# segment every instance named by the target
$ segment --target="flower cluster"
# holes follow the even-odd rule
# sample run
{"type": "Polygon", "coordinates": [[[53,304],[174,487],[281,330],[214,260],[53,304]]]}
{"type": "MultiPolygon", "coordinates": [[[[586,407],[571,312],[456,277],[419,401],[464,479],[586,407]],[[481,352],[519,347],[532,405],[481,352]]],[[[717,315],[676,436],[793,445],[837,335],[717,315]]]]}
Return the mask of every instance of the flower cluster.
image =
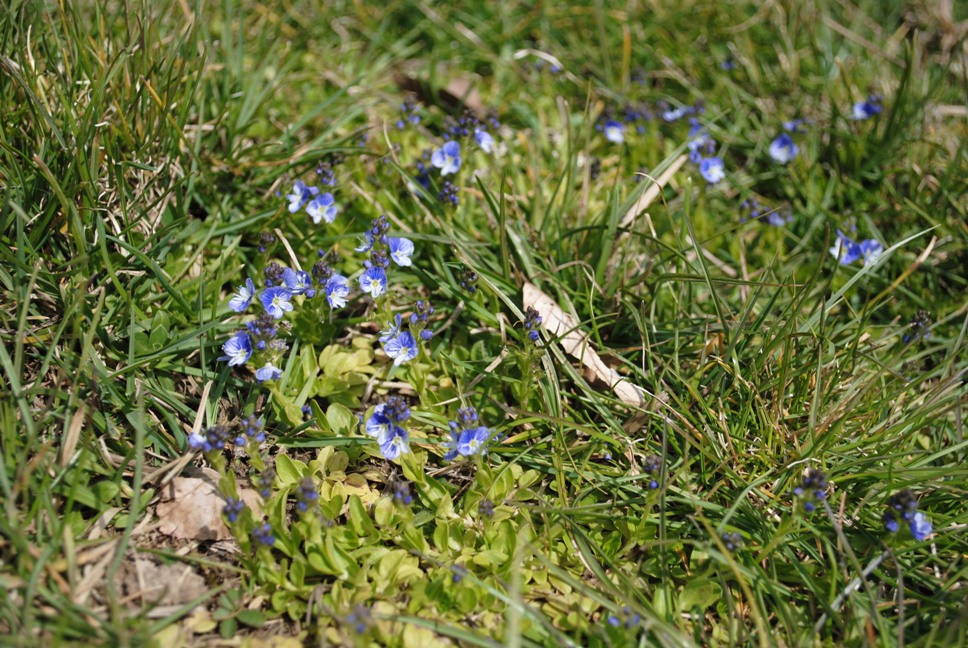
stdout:
{"type": "Polygon", "coordinates": [[[385,459],[394,460],[402,454],[409,452],[409,433],[400,425],[410,417],[410,410],[405,400],[397,396],[392,396],[385,402],[375,406],[371,415],[365,422],[364,427],[366,434],[375,438],[385,459]]]}
{"type": "Polygon", "coordinates": [[[477,283],[480,277],[471,268],[465,267],[461,272],[460,278],[461,282],[461,287],[471,294],[475,293],[477,289],[477,283]]]}
{"type": "Polygon", "coordinates": [[[263,546],[270,547],[274,544],[275,538],[272,534],[271,525],[267,522],[265,522],[255,528],[252,532],[252,539],[258,544],[263,546]]]}
{"type": "Polygon", "coordinates": [[[726,532],[721,534],[720,538],[728,552],[732,553],[742,547],[743,539],[740,533],[736,532],[726,532]]]}
{"type": "Polygon", "coordinates": [[[922,541],[930,535],[933,529],[931,522],[922,512],[918,511],[918,501],[910,489],[905,489],[888,498],[888,508],[883,515],[883,523],[886,530],[891,533],[899,532],[901,520],[907,524],[911,534],[917,541],[922,541]]]}
{"type": "Polygon", "coordinates": [[[388,286],[387,270],[390,266],[391,260],[399,266],[404,267],[412,265],[412,256],[414,252],[414,245],[409,239],[402,237],[388,237],[389,223],[386,217],[382,215],[372,221],[371,227],[364,233],[364,238],[360,245],[354,249],[358,252],[370,252],[370,258],[364,262],[365,271],[359,277],[358,281],[362,291],[371,295],[374,299],[384,294],[388,286]]]}
{"type": "Polygon", "coordinates": [[[837,229],[837,239],[829,251],[831,255],[835,257],[841,265],[849,265],[858,260],[862,260],[865,266],[872,264],[884,251],[883,245],[875,239],[869,239],[856,242],[837,229]]]}
{"type": "Polygon", "coordinates": [[[449,421],[451,440],[443,444],[448,450],[443,459],[449,461],[454,459],[459,455],[465,457],[484,453],[488,442],[492,436],[491,430],[479,424],[478,414],[473,407],[460,408],[457,413],[457,421],[449,421]]]}
{"type": "Polygon", "coordinates": [[[650,455],[645,458],[643,468],[644,472],[650,477],[649,486],[650,490],[654,490],[659,488],[662,469],[662,461],[660,457],[656,455],[650,455]]]}
{"type": "Polygon", "coordinates": [[[410,506],[414,500],[410,490],[409,483],[403,480],[397,480],[393,486],[393,501],[404,506],[410,506]]]}
{"type": "Polygon", "coordinates": [[[824,500],[826,496],[827,482],[826,476],[822,471],[810,468],[806,471],[803,477],[801,484],[793,489],[793,493],[801,500],[804,511],[811,514],[816,508],[817,502],[824,500]]]}
{"type": "Polygon", "coordinates": [[[524,327],[527,332],[528,339],[533,343],[537,343],[540,339],[539,328],[542,322],[542,318],[536,309],[532,306],[527,306],[525,313],[524,327]]]}
{"type": "Polygon", "coordinates": [[[318,501],[319,493],[316,485],[312,477],[308,476],[302,478],[296,490],[296,509],[301,513],[306,513],[313,509],[318,501]]]}
{"type": "Polygon", "coordinates": [[[193,450],[200,449],[205,453],[209,453],[223,450],[232,442],[233,434],[230,427],[223,425],[217,425],[207,428],[203,434],[193,433],[188,437],[188,447],[193,450]]]}
{"type": "Polygon", "coordinates": [[[630,607],[626,606],[618,613],[611,613],[606,618],[607,623],[611,626],[617,628],[622,627],[629,629],[638,625],[641,623],[641,616],[637,613],[633,612],[630,607]]]}
{"type": "Polygon", "coordinates": [[[415,102],[409,97],[400,104],[400,109],[402,114],[401,118],[397,120],[396,127],[400,130],[406,129],[407,124],[416,125],[420,124],[421,118],[418,112],[419,108],[415,102]]]}
{"type": "Polygon", "coordinates": [[[700,173],[709,184],[715,184],[725,179],[725,165],[721,157],[713,155],[716,149],[717,143],[702,126],[697,118],[690,118],[690,125],[689,137],[686,148],[690,151],[689,156],[690,161],[698,165],[700,173]]]}
{"type": "Polygon", "coordinates": [[[235,523],[238,519],[245,507],[244,503],[240,500],[233,497],[226,498],[226,503],[223,508],[223,516],[224,514],[229,525],[235,523]]]}
{"type": "MultiPolygon", "coordinates": [[[[317,186],[308,186],[300,180],[294,183],[293,189],[286,197],[289,202],[288,211],[294,214],[304,209],[317,226],[323,219],[328,224],[333,223],[338,213],[338,209],[333,195],[328,192],[321,192],[317,186]]],[[[323,178],[324,183],[335,183],[335,179],[328,176],[323,178]]]]}

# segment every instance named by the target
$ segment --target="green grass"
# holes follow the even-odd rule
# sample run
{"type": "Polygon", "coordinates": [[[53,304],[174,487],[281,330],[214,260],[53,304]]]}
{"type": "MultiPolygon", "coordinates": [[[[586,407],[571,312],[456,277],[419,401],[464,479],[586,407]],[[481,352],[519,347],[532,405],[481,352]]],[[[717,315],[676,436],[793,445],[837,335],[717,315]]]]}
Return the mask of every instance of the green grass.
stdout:
{"type": "Polygon", "coordinates": [[[117,3],[94,0],[78,3],[13,2],[0,18],[0,438],[0,634],[5,645],[177,645],[177,638],[213,643],[222,631],[258,646],[290,634],[311,645],[459,645],[628,646],[667,645],[961,645],[968,630],[964,594],[968,482],[964,420],[968,289],[968,174],[964,10],[946,22],[922,2],[714,3],[572,4],[492,3],[466,10],[420,3],[117,3]],[[226,306],[232,291],[270,262],[292,263],[281,240],[260,253],[260,234],[277,232],[306,270],[329,248],[346,276],[363,269],[356,238],[382,213],[417,246],[413,267],[391,270],[389,298],[377,306],[356,291],[348,307],[321,318],[295,313],[281,381],[259,385],[249,369],[218,363],[222,345],[243,320],[226,306]],[[252,415],[265,416],[268,442],[255,457],[233,460],[228,480],[275,465],[275,493],[266,508],[278,536],[273,550],[251,548],[252,515],[235,525],[241,553],[221,553],[208,542],[173,541],[152,529],[157,498],[185,455],[188,432],[252,415]],[[502,122],[495,156],[465,142],[458,207],[409,189],[420,154],[439,145],[449,107],[446,86],[468,79],[502,122]],[[616,146],[594,128],[599,114],[638,103],[705,106],[700,117],[727,166],[727,180],[710,187],[688,161],[630,224],[623,218],[653,181],[683,153],[689,126],[655,117],[616,146]],[[647,394],[642,407],[630,407],[580,366],[549,332],[533,347],[522,328],[524,282],[534,283],[570,314],[604,360],[647,394]],[[201,600],[160,610],[139,606],[122,582],[136,556],[192,565],[211,589],[201,600]],[[376,337],[391,313],[409,314],[416,299],[432,299],[437,332],[418,360],[393,370],[376,337]],[[390,463],[356,427],[356,415],[400,393],[410,401],[411,455],[390,463]],[[328,227],[285,209],[291,182],[334,160],[340,216],[328,227]],[[504,437],[481,459],[450,467],[439,444],[462,404],[504,437]],[[935,530],[924,542],[882,530],[889,496],[911,488],[935,530]],[[840,267],[829,253],[837,231],[852,228],[887,248],[875,264],[840,267]],[[807,466],[825,471],[830,485],[824,507],[806,515],[793,492],[807,466]],[[779,166],[766,153],[785,120],[806,119],[796,160],[779,166]],[[328,525],[292,512],[294,490],[304,475],[314,474],[328,525]],[[420,124],[397,130],[404,76],[421,83],[420,124]],[[793,217],[783,228],[743,218],[742,202],[754,198],[793,217]],[[872,121],[849,120],[852,103],[881,93],[885,110],[872,121]],[[346,620],[358,605],[371,612],[373,624],[359,637],[346,620]],[[931,315],[930,336],[905,339],[919,310],[931,315]],[[406,479],[415,498],[410,508],[390,502],[398,479],[406,479]],[[663,458],[656,490],[642,468],[649,454],[663,458]],[[461,286],[468,268],[480,277],[473,295],[461,286]],[[720,537],[740,533],[743,547],[729,551],[720,537]],[[493,518],[479,512],[484,498],[495,504],[493,518]],[[638,622],[612,628],[608,615],[638,622]]]}

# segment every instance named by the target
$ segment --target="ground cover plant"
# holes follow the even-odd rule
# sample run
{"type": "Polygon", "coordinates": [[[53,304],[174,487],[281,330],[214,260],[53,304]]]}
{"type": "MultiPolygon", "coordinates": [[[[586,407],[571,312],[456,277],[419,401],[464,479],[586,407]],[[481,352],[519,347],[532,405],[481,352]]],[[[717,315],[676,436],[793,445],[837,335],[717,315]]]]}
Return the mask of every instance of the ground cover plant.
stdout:
{"type": "Polygon", "coordinates": [[[4,645],[350,645],[354,646],[961,645],[966,642],[965,336],[968,331],[966,193],[966,13],[951,2],[680,3],[487,3],[462,9],[427,3],[120,3],[92,0],[75,3],[14,2],[0,17],[0,331],[0,498],[0,630],[4,645]]]}

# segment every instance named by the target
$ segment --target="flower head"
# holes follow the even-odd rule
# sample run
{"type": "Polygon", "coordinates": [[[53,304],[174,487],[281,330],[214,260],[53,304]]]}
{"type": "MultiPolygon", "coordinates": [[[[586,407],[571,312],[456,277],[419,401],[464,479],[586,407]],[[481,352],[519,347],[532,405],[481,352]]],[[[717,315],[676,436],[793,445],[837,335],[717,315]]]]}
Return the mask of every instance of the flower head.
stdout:
{"type": "Polygon", "coordinates": [[[411,240],[403,237],[390,237],[389,242],[390,258],[398,265],[403,267],[412,265],[411,258],[414,252],[414,245],[411,240]]]}
{"type": "Polygon", "coordinates": [[[826,498],[827,478],[822,471],[811,468],[804,473],[801,484],[793,489],[793,493],[802,501],[802,505],[805,512],[811,513],[815,510],[817,502],[826,498]]]}
{"type": "Polygon", "coordinates": [[[292,191],[286,197],[289,201],[289,212],[294,213],[298,211],[315,196],[319,193],[319,189],[314,186],[308,186],[299,179],[294,184],[292,191]]]}
{"type": "Polygon", "coordinates": [[[275,541],[270,524],[268,523],[264,523],[253,529],[252,534],[253,539],[260,545],[268,547],[273,545],[275,541]]]}
{"type": "Polygon", "coordinates": [[[398,366],[417,357],[419,352],[416,339],[410,331],[403,331],[383,342],[384,350],[388,357],[394,359],[394,366],[398,366]]]}
{"type": "Polygon", "coordinates": [[[374,299],[386,292],[388,280],[386,270],[380,266],[370,264],[359,278],[359,284],[362,291],[370,294],[374,299]]]}
{"type": "Polygon", "coordinates": [[[234,312],[239,313],[244,312],[250,304],[255,294],[255,287],[251,278],[247,278],[245,285],[239,287],[237,291],[229,301],[229,306],[234,312]]]}
{"type": "Polygon", "coordinates": [[[228,361],[229,366],[236,366],[244,364],[251,356],[252,352],[252,346],[249,334],[245,331],[239,331],[234,335],[223,345],[222,349],[226,355],[217,359],[224,361],[228,361]]]}
{"type": "Polygon", "coordinates": [[[316,293],[312,286],[312,281],[310,275],[305,271],[286,268],[283,275],[283,283],[292,295],[306,294],[307,297],[311,297],[316,293]]]}
{"type": "Polygon", "coordinates": [[[646,474],[650,476],[649,487],[651,490],[655,490],[659,488],[662,469],[662,461],[660,457],[656,455],[649,455],[644,459],[643,469],[646,474]]]}
{"type": "Polygon", "coordinates": [[[449,422],[451,439],[443,445],[449,450],[444,456],[444,460],[451,460],[459,456],[470,456],[484,453],[488,442],[494,437],[491,430],[485,426],[478,425],[479,420],[476,410],[471,407],[459,409],[457,415],[457,420],[449,422]]]}
{"type": "Polygon", "coordinates": [[[476,142],[485,153],[491,153],[494,145],[494,139],[488,131],[482,128],[476,128],[474,132],[474,137],[476,142]]]}
{"type": "Polygon", "coordinates": [[[699,166],[700,172],[703,177],[708,183],[713,184],[720,182],[725,178],[725,170],[723,160],[719,157],[709,157],[702,159],[699,166]]]}
{"type": "Polygon", "coordinates": [[[606,139],[610,142],[617,144],[622,144],[624,141],[624,136],[625,126],[621,122],[613,120],[607,120],[604,126],[604,132],[606,139]]]}
{"type": "Polygon", "coordinates": [[[455,173],[459,170],[461,165],[460,148],[459,142],[452,140],[447,142],[439,149],[432,154],[431,161],[434,167],[440,169],[441,175],[444,176],[455,173]]]}
{"type": "Polygon", "coordinates": [[[280,286],[275,286],[265,289],[261,294],[260,299],[267,313],[276,319],[281,319],[285,313],[292,311],[294,307],[291,302],[292,293],[288,288],[280,286]]]}
{"type": "Polygon", "coordinates": [[[769,155],[775,161],[781,164],[787,164],[797,156],[799,150],[792,138],[788,133],[782,133],[771,142],[769,149],[769,155]]]}
{"type": "Polygon", "coordinates": [[[866,101],[858,102],[854,103],[852,107],[851,119],[856,120],[865,120],[870,118],[882,111],[881,98],[877,95],[870,95],[866,101]]]}
{"type": "Polygon", "coordinates": [[[393,460],[397,458],[401,455],[409,452],[409,433],[402,427],[395,425],[391,425],[377,437],[377,442],[384,457],[388,460],[393,460]]]}
{"type": "Polygon", "coordinates": [[[333,274],[326,280],[325,289],[326,298],[331,308],[341,308],[345,306],[350,289],[347,278],[339,274],[333,274]]]}
{"type": "Polygon", "coordinates": [[[837,239],[829,251],[838,261],[842,265],[849,265],[858,260],[862,260],[865,266],[874,263],[884,250],[883,244],[873,239],[868,239],[857,243],[837,229],[837,239]]]}
{"type": "Polygon", "coordinates": [[[324,220],[328,224],[333,223],[337,215],[338,211],[333,194],[326,192],[319,195],[306,205],[306,211],[317,225],[324,220]]]}
{"type": "Polygon", "coordinates": [[[267,362],[264,366],[258,369],[255,374],[256,379],[260,382],[263,382],[271,380],[279,380],[282,376],[282,370],[275,366],[271,362],[267,362]]]}
{"type": "Polygon", "coordinates": [[[925,515],[918,510],[918,501],[912,492],[907,488],[889,497],[888,507],[883,516],[883,523],[886,530],[891,533],[896,533],[900,528],[900,521],[906,522],[911,534],[917,541],[922,541],[929,536],[933,529],[931,522],[925,515]]]}

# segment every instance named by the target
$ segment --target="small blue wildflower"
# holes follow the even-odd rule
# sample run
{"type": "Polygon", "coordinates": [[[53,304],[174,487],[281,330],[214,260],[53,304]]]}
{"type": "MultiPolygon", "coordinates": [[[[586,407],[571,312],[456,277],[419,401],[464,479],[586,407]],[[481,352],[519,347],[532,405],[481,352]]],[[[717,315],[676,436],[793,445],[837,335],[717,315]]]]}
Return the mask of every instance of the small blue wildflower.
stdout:
{"type": "Polygon", "coordinates": [[[350,290],[347,278],[339,274],[334,273],[326,280],[325,289],[326,297],[330,307],[335,309],[345,307],[350,290]]]}
{"type": "Polygon", "coordinates": [[[247,438],[259,443],[265,442],[264,419],[258,418],[254,415],[250,415],[242,424],[243,432],[247,438]]]}
{"type": "Polygon", "coordinates": [[[691,106],[682,106],[674,109],[666,110],[662,113],[663,120],[667,122],[674,122],[686,116],[694,113],[695,109],[691,106]]]}
{"type": "Polygon", "coordinates": [[[254,284],[251,278],[247,278],[245,285],[239,287],[238,290],[229,301],[229,306],[234,312],[239,313],[244,312],[250,304],[256,292],[254,284]]]}
{"type": "Polygon", "coordinates": [[[275,235],[270,231],[264,231],[260,233],[259,239],[260,243],[258,249],[260,253],[265,253],[277,240],[275,235]]]}
{"type": "Polygon", "coordinates": [[[257,491],[263,499],[267,499],[271,496],[271,491],[275,478],[275,473],[273,469],[268,469],[259,476],[255,483],[255,486],[257,491]]]}
{"type": "Polygon", "coordinates": [[[394,321],[387,322],[388,329],[382,331],[378,339],[381,342],[385,342],[394,337],[399,333],[402,322],[402,316],[398,313],[395,317],[394,321]]]}
{"type": "Polygon", "coordinates": [[[319,189],[314,186],[308,186],[299,179],[295,182],[291,193],[286,196],[289,201],[289,206],[288,208],[290,213],[296,213],[314,197],[319,193],[319,189]]]}
{"type": "Polygon", "coordinates": [[[226,498],[226,503],[223,509],[223,513],[225,516],[228,523],[235,523],[245,507],[244,503],[240,500],[233,497],[226,498]]]}
{"type": "Polygon", "coordinates": [[[243,331],[239,331],[234,335],[223,345],[222,349],[225,355],[217,359],[221,361],[228,361],[229,366],[237,366],[242,365],[251,357],[252,351],[252,345],[251,340],[247,332],[243,331]]]}
{"type": "Polygon", "coordinates": [[[909,529],[913,537],[919,541],[923,541],[931,534],[933,527],[929,519],[920,512],[916,512],[909,524],[909,529]]]}
{"type": "Polygon", "coordinates": [[[468,572],[467,568],[463,566],[458,564],[451,565],[452,577],[452,582],[456,584],[459,583],[467,576],[468,572]]]}
{"type": "Polygon", "coordinates": [[[370,251],[374,245],[374,237],[370,230],[367,230],[364,234],[362,239],[360,239],[361,243],[354,250],[357,252],[365,253],[370,251]]]}
{"type": "Polygon", "coordinates": [[[335,203],[335,199],[331,193],[326,192],[321,194],[311,201],[306,207],[306,211],[317,225],[324,220],[328,224],[333,223],[338,213],[338,209],[335,203]]]}
{"type": "Polygon", "coordinates": [[[849,265],[858,260],[862,260],[865,266],[874,263],[883,252],[885,247],[877,241],[870,238],[859,243],[854,241],[837,229],[837,239],[828,252],[838,260],[841,265],[849,265]]]}
{"type": "Polygon", "coordinates": [[[492,152],[494,144],[494,140],[491,134],[486,130],[482,128],[477,128],[474,132],[474,137],[476,142],[484,152],[489,154],[492,152]]]}
{"type": "Polygon", "coordinates": [[[459,170],[461,165],[460,146],[459,142],[453,140],[446,143],[432,154],[431,161],[434,167],[440,169],[441,175],[444,176],[455,173],[459,170]]]}
{"type": "Polygon", "coordinates": [[[622,144],[624,141],[624,136],[625,126],[620,122],[613,120],[607,120],[604,126],[604,132],[606,139],[610,142],[617,144],[622,144]]]}
{"type": "Polygon", "coordinates": [[[691,138],[687,141],[687,149],[690,151],[689,156],[690,161],[697,164],[701,163],[704,153],[710,154],[714,152],[716,144],[715,140],[711,138],[705,130],[701,129],[691,134],[691,138]]]}
{"type": "Polygon", "coordinates": [[[783,129],[791,133],[801,133],[806,132],[805,121],[802,117],[788,121],[782,123],[783,129]]]}
{"type": "Polygon", "coordinates": [[[255,541],[262,546],[271,547],[275,541],[270,524],[268,523],[264,523],[252,530],[252,536],[255,541]]]}
{"type": "Polygon", "coordinates": [[[782,133],[771,142],[768,152],[771,158],[775,161],[781,164],[787,164],[797,156],[799,150],[797,146],[790,135],[786,133],[782,133]]]}
{"type": "Polygon", "coordinates": [[[282,376],[282,370],[275,366],[271,362],[267,362],[264,366],[258,369],[255,374],[256,379],[261,382],[280,379],[282,376]]]}
{"type": "Polygon", "coordinates": [[[883,524],[888,532],[895,533],[900,529],[900,519],[907,523],[912,536],[918,541],[922,541],[929,536],[933,529],[929,519],[922,513],[918,511],[918,501],[912,492],[907,488],[888,498],[888,509],[883,516],[883,524]]]}
{"type": "Polygon", "coordinates": [[[613,627],[617,628],[623,626],[628,629],[638,625],[641,621],[641,617],[638,613],[634,613],[629,606],[625,606],[618,615],[614,613],[607,616],[606,622],[613,627]]]}
{"type": "Polygon", "coordinates": [[[394,360],[394,366],[398,366],[416,358],[419,352],[416,339],[410,331],[403,331],[382,343],[384,350],[388,357],[394,360]]]}
{"type": "Polygon", "coordinates": [[[216,425],[205,430],[204,434],[193,433],[189,438],[189,448],[193,450],[199,449],[206,453],[223,450],[231,439],[231,431],[227,426],[221,425],[216,425]]]}
{"type": "Polygon", "coordinates": [[[267,313],[277,320],[282,318],[286,312],[291,312],[294,308],[291,302],[292,293],[288,288],[280,286],[273,286],[264,290],[261,295],[260,299],[267,313]]]}
{"type": "Polygon", "coordinates": [[[401,454],[405,454],[409,452],[409,433],[402,427],[395,425],[391,425],[376,438],[384,458],[391,461],[398,458],[401,454]]]}
{"type": "Polygon", "coordinates": [[[316,170],[317,175],[321,184],[328,186],[336,186],[336,180],[335,173],[330,163],[324,162],[319,165],[316,170]]]}
{"type": "Polygon", "coordinates": [[[399,266],[409,266],[413,264],[411,258],[414,252],[414,245],[411,240],[404,237],[390,237],[389,242],[390,258],[399,266]]]}
{"type": "Polygon", "coordinates": [[[482,453],[486,447],[487,442],[491,436],[491,432],[487,427],[481,426],[480,427],[469,429],[462,431],[457,441],[457,453],[463,456],[470,456],[482,453]]]}
{"type": "Polygon", "coordinates": [[[377,265],[374,265],[366,261],[367,268],[359,278],[359,284],[362,291],[369,294],[375,299],[386,292],[388,280],[385,268],[377,265]]]}
{"type": "Polygon", "coordinates": [[[721,181],[725,178],[725,170],[723,160],[719,157],[708,157],[701,160],[699,166],[700,173],[707,182],[711,184],[715,184],[721,181]]]}
{"type": "Polygon", "coordinates": [[[851,119],[856,120],[865,120],[870,118],[882,111],[881,100],[880,96],[876,95],[870,95],[866,101],[853,103],[851,119]]]}
{"type": "Polygon", "coordinates": [[[461,287],[466,290],[471,294],[475,293],[477,289],[477,284],[479,277],[471,268],[465,267],[462,271],[460,276],[461,282],[461,287]]]}
{"type": "Polygon", "coordinates": [[[261,351],[266,349],[268,345],[274,342],[278,333],[278,329],[275,318],[268,313],[262,313],[254,320],[246,323],[246,329],[251,336],[255,348],[261,351]]]}
{"type": "Polygon", "coordinates": [[[283,281],[285,288],[289,290],[292,295],[304,294],[308,297],[314,296],[315,291],[312,287],[312,281],[310,275],[305,271],[286,268],[283,277],[283,281]]]}

